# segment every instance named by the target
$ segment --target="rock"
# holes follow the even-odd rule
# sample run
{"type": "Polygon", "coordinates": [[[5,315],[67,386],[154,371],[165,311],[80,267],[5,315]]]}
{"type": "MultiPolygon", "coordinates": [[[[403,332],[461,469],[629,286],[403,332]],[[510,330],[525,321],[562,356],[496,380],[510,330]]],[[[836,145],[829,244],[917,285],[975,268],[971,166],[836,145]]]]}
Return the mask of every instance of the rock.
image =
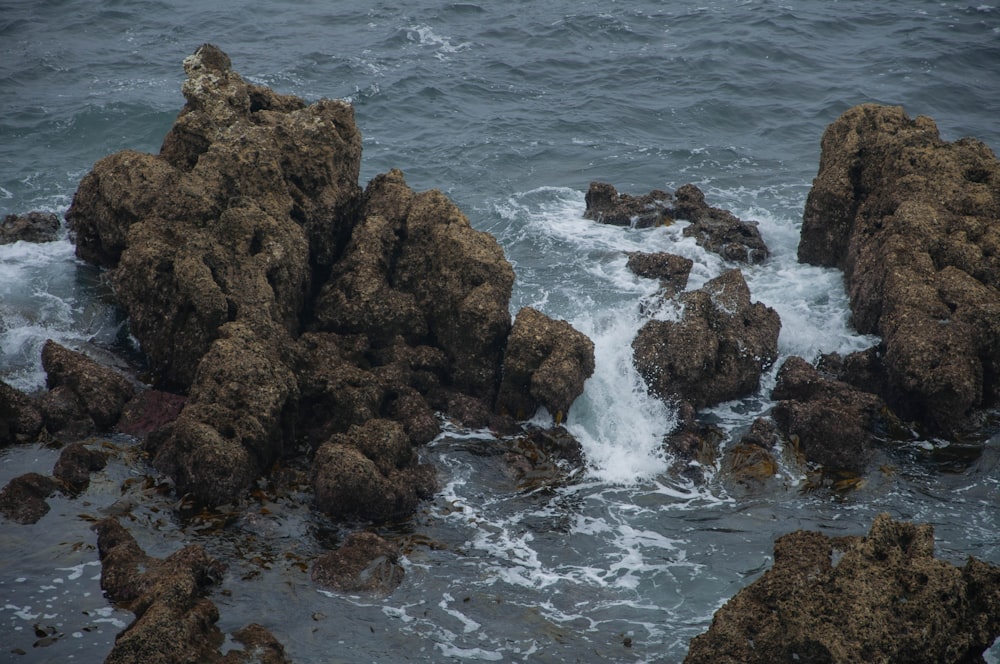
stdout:
{"type": "Polygon", "coordinates": [[[539,406],[546,408],[558,424],[565,418],[574,400],[583,392],[584,382],[593,374],[595,367],[593,342],[565,321],[555,320],[530,307],[524,307],[517,314],[504,355],[503,375],[497,400],[497,409],[515,416],[519,420],[531,418],[539,406]]]}
{"type": "MultiPolygon", "coordinates": [[[[102,566],[101,586],[110,600],[136,614],[135,621],[119,634],[112,650],[105,661],[112,664],[138,661],[164,664],[181,661],[217,662],[256,661],[252,652],[228,653],[225,658],[219,650],[225,637],[216,625],[219,615],[217,607],[203,595],[209,587],[220,582],[226,567],[209,556],[200,545],[188,545],[164,559],[156,559],[145,554],[130,533],[113,518],[106,518],[94,525],[98,535],[98,551],[102,566]]],[[[284,651],[260,625],[251,625],[239,634],[251,644],[268,645],[269,656],[274,656],[275,650],[284,651]]],[[[285,661],[279,658],[268,661],[285,661]]]]}
{"type": "Polygon", "coordinates": [[[586,209],[584,213],[584,218],[607,224],[643,228],[660,225],[670,225],[673,221],[670,208],[672,196],[665,191],[655,190],[645,195],[637,197],[626,194],[619,194],[613,185],[592,181],[585,196],[586,209]]]}
{"type": "Polygon", "coordinates": [[[702,289],[686,292],[679,296],[684,312],[679,321],[649,320],[639,331],[632,344],[635,366],[644,378],[651,393],[665,400],[680,399],[690,401],[697,409],[751,394],[758,388],[760,376],[776,359],[780,319],[775,311],[761,303],[751,303],[749,290],[740,271],[733,269],[706,283],[702,289]]]}
{"type": "Polygon", "coordinates": [[[582,447],[577,439],[561,426],[550,429],[532,429],[512,440],[508,449],[504,454],[507,469],[517,484],[519,490],[534,490],[539,488],[563,485],[585,467],[585,460],[582,447]]]}
{"type": "Polygon", "coordinates": [[[76,442],[64,447],[53,469],[53,476],[64,484],[70,493],[77,494],[85,490],[89,486],[91,472],[102,470],[107,464],[107,454],[102,451],[89,448],[82,442],[76,442]]]}
{"type": "Polygon", "coordinates": [[[807,200],[798,252],[800,262],[843,268],[855,325],[861,332],[881,335],[884,345],[885,399],[902,417],[918,420],[934,433],[950,436],[966,425],[975,410],[1000,406],[1000,260],[1000,227],[994,222],[1000,215],[1000,164],[988,147],[973,139],[943,142],[933,121],[923,116],[911,121],[901,108],[868,104],[849,109],[824,132],[819,171],[807,200]]]}
{"type": "Polygon", "coordinates": [[[134,396],[134,388],[128,379],[115,371],[102,366],[84,355],[70,350],[49,339],[42,349],[42,365],[47,374],[48,394],[44,395],[41,402],[45,423],[50,433],[56,434],[65,439],[79,438],[93,433],[110,431],[117,422],[125,405],[134,396]]]}
{"type": "Polygon", "coordinates": [[[673,213],[676,219],[688,220],[692,223],[682,231],[685,236],[694,237],[698,244],[730,261],[751,264],[762,263],[769,255],[769,251],[760,235],[756,222],[744,222],[728,211],[709,206],[705,202],[703,193],[694,184],[688,184],[679,188],[675,193],[676,202],[673,213]]]}
{"type": "Polygon", "coordinates": [[[782,433],[795,442],[799,451],[810,461],[822,465],[826,471],[862,472],[867,467],[879,438],[885,434],[885,405],[879,397],[822,374],[817,369],[801,358],[793,356],[788,358],[779,370],[772,398],[778,401],[772,412],[772,417],[782,433]]]}
{"type": "Polygon", "coordinates": [[[144,438],[154,431],[161,429],[176,420],[187,401],[186,397],[179,395],[154,389],[145,389],[127,403],[116,427],[116,431],[140,438],[144,438]]]}
{"type": "Polygon", "coordinates": [[[744,664],[783,662],[975,662],[1000,634],[1000,568],[970,557],[961,569],[933,557],[933,526],[893,521],[887,514],[877,515],[867,537],[830,538],[818,532],[798,531],[776,539],[773,567],[717,610],[709,630],[692,640],[686,664],[702,662],[744,664]]]}
{"type": "Polygon", "coordinates": [[[370,419],[363,424],[353,426],[345,433],[334,435],[317,450],[312,466],[312,482],[315,505],[323,512],[335,518],[359,518],[379,522],[390,520],[413,512],[419,499],[430,498],[436,489],[434,469],[430,466],[418,464],[405,431],[400,423],[378,419],[370,419]]]}
{"type": "MultiPolygon", "coordinates": [[[[398,421],[409,444],[430,441],[439,431],[436,414],[454,393],[492,408],[500,382],[501,364],[511,326],[509,304],[514,272],[493,236],[474,230],[462,212],[439,191],[413,192],[399,170],[375,177],[363,193],[357,183],[362,142],[349,103],[321,100],[311,104],[244,81],[219,49],[206,44],[185,60],[184,107],[156,156],[124,151],[102,159],[82,181],[68,214],[80,257],[111,268],[113,285],[152,367],[156,389],[187,395],[185,401],[149,397],[164,407],[154,423],[127,422],[122,426],[140,432],[157,468],[173,477],[177,490],[205,506],[237,501],[274,462],[303,443],[310,451],[372,420],[398,421]]],[[[374,506],[353,502],[349,511],[383,519],[412,508],[431,484],[427,471],[411,463],[382,474],[375,461],[352,447],[337,454],[355,455],[343,482],[366,495],[383,496],[374,506]],[[355,483],[364,476],[375,484],[362,490],[355,483]]]]}
{"type": "Polygon", "coordinates": [[[52,213],[38,212],[30,212],[24,215],[7,214],[0,223],[0,245],[9,244],[19,241],[38,243],[49,242],[57,240],[60,227],[60,222],[58,216],[52,213]]]}
{"type": "Polygon", "coordinates": [[[0,514],[13,521],[20,524],[31,524],[35,523],[48,512],[50,508],[45,499],[57,491],[58,485],[56,481],[50,477],[34,473],[28,473],[14,478],[0,490],[0,514]]]}
{"type": "Polygon", "coordinates": [[[35,400],[4,382],[0,380],[0,447],[33,440],[39,435],[43,428],[44,424],[42,415],[35,400]]]}
{"type": "Polygon", "coordinates": [[[683,291],[686,287],[693,264],[692,260],[684,257],[664,252],[651,253],[637,252],[628,252],[627,268],[639,277],[658,279],[661,285],[661,297],[669,298],[683,291]]]}
{"type": "Polygon", "coordinates": [[[719,447],[725,438],[724,432],[717,426],[699,421],[694,407],[690,402],[682,401],[678,407],[678,425],[664,437],[663,445],[672,460],[669,469],[672,474],[688,478],[700,482],[706,479],[705,468],[714,468],[717,460],[719,447]]]}
{"type": "Polygon", "coordinates": [[[325,553],[314,562],[311,575],[314,582],[323,587],[346,593],[370,593],[380,597],[385,597],[392,593],[404,577],[404,569],[399,563],[400,552],[397,547],[374,533],[362,532],[351,534],[338,549],[325,553]]]}
{"type": "Polygon", "coordinates": [[[774,422],[768,418],[755,418],[750,428],[737,443],[726,448],[721,464],[721,475],[728,481],[744,487],[759,488],[765,484],[778,473],[778,460],[772,452],[781,439],[774,422]]]}

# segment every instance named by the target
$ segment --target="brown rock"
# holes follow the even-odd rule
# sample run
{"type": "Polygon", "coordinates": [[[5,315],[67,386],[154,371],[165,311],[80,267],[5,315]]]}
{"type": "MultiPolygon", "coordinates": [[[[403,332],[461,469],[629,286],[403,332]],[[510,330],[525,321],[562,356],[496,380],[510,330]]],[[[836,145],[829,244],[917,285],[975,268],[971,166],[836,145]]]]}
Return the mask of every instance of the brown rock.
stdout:
{"type": "Polygon", "coordinates": [[[28,442],[35,439],[44,427],[42,415],[35,400],[4,382],[0,380],[0,447],[23,442],[28,442]]]}
{"type": "Polygon", "coordinates": [[[946,436],[964,426],[974,410],[1000,405],[1000,284],[1000,229],[994,221],[1000,216],[1000,164],[988,147],[973,139],[943,142],[933,121],[923,116],[911,121],[899,107],[863,105],[848,110],[824,132],[819,172],[807,200],[799,249],[800,261],[843,268],[850,297],[854,324],[860,331],[883,336],[887,402],[905,418],[917,420],[946,436]]]}
{"type": "Polygon", "coordinates": [[[876,444],[885,429],[883,410],[885,406],[879,397],[822,374],[805,360],[794,356],[788,358],[779,370],[772,398],[778,401],[772,412],[772,416],[780,431],[795,442],[799,451],[810,461],[820,464],[828,471],[862,472],[870,461],[876,444]]]}
{"type": "Polygon", "coordinates": [[[0,514],[13,521],[20,524],[30,524],[35,523],[48,512],[50,508],[45,499],[55,493],[58,488],[57,482],[50,477],[41,475],[37,473],[28,473],[14,478],[0,490],[0,514]]]}
{"type": "Polygon", "coordinates": [[[683,235],[694,238],[698,244],[730,261],[751,264],[762,263],[770,254],[760,235],[756,222],[743,221],[728,211],[706,205],[704,194],[694,184],[688,184],[679,188],[675,193],[676,202],[673,212],[674,218],[691,221],[690,225],[684,228],[683,235]]]}
{"type": "Polygon", "coordinates": [[[0,221],[0,245],[21,241],[40,243],[53,241],[57,239],[60,226],[59,218],[54,213],[30,212],[24,215],[9,214],[0,221]]]}
{"type": "Polygon", "coordinates": [[[43,398],[42,405],[46,425],[51,433],[65,432],[62,437],[73,438],[97,432],[110,431],[118,420],[126,403],[133,397],[134,389],[129,380],[122,375],[98,364],[84,355],[70,350],[49,339],[42,349],[42,365],[47,374],[47,383],[50,393],[43,398]]]}
{"type": "Polygon", "coordinates": [[[980,662],[982,654],[1000,634],[1000,568],[971,558],[961,569],[933,557],[933,527],[893,521],[886,513],[875,517],[869,536],[832,539],[818,532],[798,531],[775,540],[774,567],[717,611],[709,631],[693,639],[685,663],[704,662],[742,664],[802,661],[819,662],[980,662]]]}
{"type": "Polygon", "coordinates": [[[90,483],[90,473],[101,470],[107,465],[107,454],[103,451],[89,448],[82,442],[76,442],[64,447],[53,469],[53,475],[56,479],[61,480],[70,492],[75,494],[84,491],[90,483]]]}
{"type": "Polygon", "coordinates": [[[645,195],[636,197],[626,194],[620,194],[610,183],[592,182],[585,197],[586,208],[584,218],[607,224],[640,228],[662,225],[668,225],[673,222],[670,206],[672,198],[666,191],[655,190],[645,195]]]}
{"type": "Polygon", "coordinates": [[[636,252],[628,252],[627,268],[636,275],[646,278],[654,278],[660,281],[663,297],[669,298],[685,289],[693,264],[692,260],[684,257],[663,252],[652,253],[636,252]]]}
{"type": "Polygon", "coordinates": [[[773,421],[766,418],[756,418],[748,430],[735,445],[727,446],[721,464],[721,474],[728,481],[746,487],[757,488],[765,485],[778,471],[778,461],[774,453],[774,447],[781,439],[773,421]]]}
{"type": "Polygon", "coordinates": [[[311,573],[313,581],[320,586],[347,593],[365,592],[385,597],[390,594],[401,582],[404,576],[404,570],[398,561],[400,553],[397,547],[374,533],[352,533],[338,549],[325,553],[315,561],[311,573]]]}
{"type": "MultiPolygon", "coordinates": [[[[101,587],[112,601],[135,613],[136,620],[119,634],[112,650],[105,661],[110,663],[145,662],[165,664],[175,662],[228,662],[259,661],[250,650],[223,656],[219,650],[225,638],[216,625],[219,615],[216,606],[203,595],[209,587],[221,581],[226,567],[208,556],[200,545],[188,545],[164,559],[156,559],[145,554],[128,531],[112,518],[99,521],[94,527],[98,534],[98,550],[102,565],[101,587]]],[[[283,649],[269,633],[257,624],[240,631],[238,639],[249,645],[265,645],[269,662],[284,662],[283,649]]]]}
{"type": "Polygon", "coordinates": [[[751,303],[749,290],[740,271],[733,269],[706,283],[702,289],[683,293],[679,298],[685,310],[680,321],[650,320],[642,327],[633,342],[635,365],[653,394],[663,399],[680,399],[690,401],[696,409],[752,394],[758,387],[761,373],[776,360],[780,319],[774,310],[760,303],[751,303]]]}
{"type": "Polygon", "coordinates": [[[594,346],[591,340],[576,330],[566,321],[554,320],[532,308],[526,307],[518,311],[505,351],[503,367],[504,371],[497,402],[497,409],[523,420],[532,417],[539,406],[544,406],[559,424],[565,417],[574,400],[583,392],[584,382],[592,375],[595,368],[594,346]]]}

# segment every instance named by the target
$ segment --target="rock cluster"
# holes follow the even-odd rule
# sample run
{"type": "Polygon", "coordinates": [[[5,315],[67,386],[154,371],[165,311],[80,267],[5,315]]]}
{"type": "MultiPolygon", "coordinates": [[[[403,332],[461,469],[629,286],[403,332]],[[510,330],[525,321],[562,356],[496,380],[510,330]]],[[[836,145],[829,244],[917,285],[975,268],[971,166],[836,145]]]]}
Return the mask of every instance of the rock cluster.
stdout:
{"type": "Polygon", "coordinates": [[[728,211],[706,204],[703,192],[692,184],[683,185],[672,195],[659,189],[638,197],[617,192],[614,186],[606,183],[592,182],[585,197],[586,208],[583,217],[603,223],[640,228],[671,224],[677,219],[691,222],[683,231],[683,235],[695,238],[696,242],[707,250],[720,254],[727,260],[747,264],[757,264],[767,259],[769,251],[760,235],[756,222],[743,221],[728,211]]]}
{"type": "Polygon", "coordinates": [[[693,639],[685,663],[694,664],[701,662],[744,664],[782,662],[982,662],[982,654],[1000,634],[1000,568],[972,558],[961,568],[934,558],[933,526],[893,521],[886,513],[876,517],[867,536],[830,538],[818,532],[798,531],[775,540],[773,567],[717,610],[709,631],[693,639]]]}
{"type": "Polygon", "coordinates": [[[137,617],[118,637],[105,662],[110,664],[134,662],[167,663],[183,661],[222,664],[238,664],[244,662],[283,664],[289,661],[285,656],[283,647],[264,627],[254,624],[232,634],[234,640],[242,644],[245,649],[231,649],[224,656],[220,650],[225,637],[216,625],[219,618],[218,608],[203,595],[207,588],[221,582],[226,567],[209,556],[200,545],[188,545],[164,559],[151,558],[140,547],[132,535],[114,518],[107,518],[94,525],[98,535],[98,550],[102,566],[101,587],[110,600],[134,613],[137,617]]]}
{"type": "Polygon", "coordinates": [[[372,180],[363,192],[358,184],[362,141],[349,104],[325,99],[311,104],[244,81],[221,50],[206,44],[185,60],[184,107],[156,156],[125,151],[103,158],[83,180],[67,214],[80,257],[110,268],[115,289],[162,388],[187,394],[178,416],[146,439],[156,466],[172,476],[179,492],[210,506],[236,500],[277,460],[304,444],[315,456],[313,479],[317,505],[332,514],[380,520],[406,514],[433,484],[430,472],[419,466],[409,447],[431,440],[438,431],[435,410],[492,420],[502,374],[529,380],[536,403],[566,411],[594,366],[592,355],[570,328],[539,315],[531,332],[548,354],[535,366],[504,367],[511,327],[509,303],[514,273],[493,236],[474,230],[462,212],[439,191],[415,193],[395,169],[372,180]],[[369,496],[370,500],[340,500],[348,494],[369,496]]]}
{"type": "Polygon", "coordinates": [[[30,212],[23,215],[8,214],[0,222],[0,245],[9,244],[19,241],[33,242],[37,243],[53,241],[57,239],[60,227],[59,217],[53,213],[37,212],[30,212]]]}
{"type": "Polygon", "coordinates": [[[986,145],[968,138],[951,143],[942,140],[933,121],[927,117],[909,118],[901,108],[869,104],[851,108],[827,128],[823,138],[819,171],[806,203],[798,255],[802,262],[843,268],[855,325],[861,332],[881,335],[884,346],[885,399],[902,417],[919,421],[938,435],[950,435],[965,426],[976,410],[1000,406],[1000,224],[1000,163],[986,145]]]}

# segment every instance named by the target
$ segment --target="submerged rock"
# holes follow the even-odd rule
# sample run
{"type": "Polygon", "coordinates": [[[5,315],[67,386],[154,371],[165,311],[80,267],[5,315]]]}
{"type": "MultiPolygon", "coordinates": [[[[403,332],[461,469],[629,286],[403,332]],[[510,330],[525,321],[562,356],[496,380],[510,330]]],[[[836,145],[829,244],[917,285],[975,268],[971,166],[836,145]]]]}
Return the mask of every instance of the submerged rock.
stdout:
{"type": "Polygon", "coordinates": [[[364,592],[384,597],[392,593],[404,578],[404,569],[399,563],[400,551],[397,547],[374,533],[362,532],[350,534],[340,547],[321,556],[314,563],[311,574],[313,580],[317,585],[341,592],[350,593],[364,592]]]}
{"type": "Polygon", "coordinates": [[[558,424],[565,418],[573,402],[583,391],[584,383],[595,371],[594,346],[592,341],[565,321],[552,319],[531,307],[524,307],[517,314],[508,342],[503,361],[504,371],[496,406],[500,411],[509,413],[521,420],[532,417],[539,406],[546,408],[558,424]]]}
{"type": "Polygon", "coordinates": [[[8,214],[0,222],[0,245],[9,244],[19,241],[38,243],[49,242],[57,240],[60,227],[60,222],[58,216],[52,213],[38,212],[30,212],[23,215],[8,214]]]}
{"type": "Polygon", "coordinates": [[[63,449],[53,469],[53,476],[62,482],[68,491],[73,494],[77,494],[85,490],[89,485],[91,473],[103,469],[107,463],[107,454],[102,451],[88,447],[82,442],[74,442],[63,449]]]}
{"type": "Polygon", "coordinates": [[[776,360],[780,319],[774,310],[761,303],[751,303],[749,290],[740,270],[733,269],[710,281],[701,289],[684,293],[679,298],[684,311],[679,321],[649,320],[639,331],[632,344],[636,368],[645,380],[651,393],[665,400],[678,399],[689,401],[697,409],[751,394],[757,389],[762,372],[776,360]]]}
{"type": "Polygon", "coordinates": [[[881,335],[884,345],[885,399],[902,417],[919,421],[932,430],[948,436],[963,427],[975,410],[1000,406],[1000,256],[1000,163],[988,147],[970,137],[950,143],[941,140],[935,123],[925,116],[911,120],[901,108],[867,104],[849,109],[824,132],[819,170],[806,203],[798,254],[800,262],[843,268],[855,325],[860,332],[881,335]]]}
{"type": "Polygon", "coordinates": [[[0,515],[20,524],[30,524],[35,523],[51,510],[46,499],[58,490],[58,484],[53,478],[37,473],[28,473],[14,478],[0,490],[0,515]]]}
{"type": "Polygon", "coordinates": [[[694,664],[701,662],[743,664],[783,662],[900,662],[925,663],[982,661],[982,654],[1000,634],[1000,568],[972,558],[961,568],[933,558],[933,526],[893,521],[887,513],[876,517],[867,537],[830,538],[818,532],[798,531],[776,539],[773,567],[717,610],[709,631],[693,639],[685,663],[694,664]]]}

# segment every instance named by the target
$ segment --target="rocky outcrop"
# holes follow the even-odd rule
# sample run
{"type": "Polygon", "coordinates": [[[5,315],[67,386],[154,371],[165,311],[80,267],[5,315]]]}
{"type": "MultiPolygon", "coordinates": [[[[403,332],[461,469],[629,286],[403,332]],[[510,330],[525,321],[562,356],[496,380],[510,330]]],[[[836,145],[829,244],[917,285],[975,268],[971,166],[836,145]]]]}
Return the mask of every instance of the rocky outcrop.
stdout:
{"type": "Polygon", "coordinates": [[[685,184],[672,195],[664,191],[656,190],[639,197],[619,193],[610,183],[592,182],[585,197],[586,208],[583,217],[602,223],[639,228],[671,224],[676,220],[685,220],[691,223],[682,230],[684,235],[695,239],[698,244],[730,261],[749,264],[761,263],[769,256],[769,251],[760,235],[756,222],[743,221],[728,211],[707,205],[703,193],[694,184],[685,184]]]}
{"type": "MultiPolygon", "coordinates": [[[[102,159],[83,180],[67,215],[81,258],[112,268],[112,282],[154,371],[158,388],[187,394],[181,412],[145,438],[156,466],[173,477],[178,490],[202,504],[217,505],[237,499],[272,463],[304,441],[312,452],[372,420],[392,420],[401,426],[406,445],[425,443],[439,432],[435,413],[464,398],[488,413],[496,398],[511,321],[508,308],[514,273],[493,236],[473,230],[466,216],[439,191],[413,192],[398,170],[376,177],[363,192],[357,183],[362,143],[349,104],[325,99],[311,104],[244,81],[219,49],[206,44],[185,60],[184,107],[156,156],[126,151],[102,159]]],[[[365,491],[382,499],[350,502],[352,516],[379,519],[414,507],[412,496],[425,494],[425,474],[411,456],[388,474],[417,477],[399,484],[356,447],[339,444],[317,455],[323,479],[334,469],[345,471],[345,486],[366,477],[377,483],[365,491]]],[[[346,511],[325,497],[316,502],[340,515],[346,511]]]]}
{"type": "Polygon", "coordinates": [[[807,200],[798,252],[800,262],[843,268],[855,325],[862,332],[881,335],[885,349],[886,400],[904,418],[918,420],[935,432],[947,435],[963,427],[974,410],[1000,406],[1000,224],[1000,164],[988,147],[973,139],[944,142],[931,118],[910,119],[899,107],[863,105],[848,110],[824,132],[819,170],[807,200]]]}
{"type": "Polygon", "coordinates": [[[282,646],[262,627],[253,624],[233,635],[246,646],[246,650],[231,650],[224,657],[220,650],[225,637],[216,625],[219,618],[218,608],[203,595],[209,587],[220,582],[226,567],[209,556],[200,545],[188,545],[164,559],[156,559],[145,554],[130,533],[113,518],[107,518],[94,525],[98,538],[98,551],[102,566],[101,586],[110,600],[134,613],[137,617],[116,639],[115,645],[105,661],[110,664],[132,662],[168,663],[182,661],[215,663],[232,662],[286,662],[282,646]]]}
{"type": "Polygon", "coordinates": [[[361,532],[349,535],[341,546],[320,556],[314,563],[311,574],[313,581],[319,586],[346,593],[364,592],[381,597],[391,594],[404,578],[404,569],[399,563],[400,551],[397,547],[374,533],[361,532]]]}
{"type": "Polygon", "coordinates": [[[703,288],[679,295],[684,312],[678,321],[649,320],[639,331],[633,343],[635,365],[653,394],[666,400],[678,399],[689,401],[696,409],[752,394],[758,387],[761,373],[776,360],[780,319],[774,310],[761,303],[751,303],[749,290],[740,270],[733,269],[706,283],[703,288]]]}
{"type": "Polygon", "coordinates": [[[36,473],[28,473],[14,478],[0,490],[0,514],[10,520],[20,524],[30,524],[35,523],[51,510],[46,499],[57,491],[59,486],[57,481],[50,477],[36,473]]]}
{"type": "Polygon", "coordinates": [[[671,208],[672,196],[667,191],[655,190],[645,195],[636,197],[628,194],[619,193],[612,184],[592,181],[585,196],[585,207],[584,218],[607,224],[642,228],[673,223],[671,208]]]}
{"type": "Polygon", "coordinates": [[[57,240],[60,227],[59,217],[53,213],[37,212],[30,212],[23,215],[8,214],[0,222],[0,245],[9,244],[19,241],[39,243],[57,240]]]}
{"type": "Polygon", "coordinates": [[[888,414],[884,403],[878,396],[858,389],[821,372],[801,358],[793,356],[788,358],[779,370],[772,398],[778,402],[771,414],[780,431],[793,442],[807,460],[819,464],[827,471],[861,472],[867,467],[878,441],[885,437],[888,414]]]}
{"type": "Polygon", "coordinates": [[[905,662],[922,663],[982,661],[982,654],[1000,634],[1000,568],[971,558],[961,569],[933,557],[933,526],[893,521],[886,513],[876,517],[867,537],[830,538],[818,532],[798,531],[775,540],[773,567],[717,610],[709,631],[693,639],[685,663],[696,664],[701,662],[744,664],[783,662],[905,662]]]}
{"type": "Polygon", "coordinates": [[[639,277],[658,279],[661,285],[660,298],[669,298],[683,291],[686,287],[693,264],[693,260],[680,256],[664,252],[651,253],[637,252],[628,252],[627,257],[627,268],[639,277]]]}
{"type": "Polygon", "coordinates": [[[539,406],[544,407],[558,423],[562,422],[576,398],[583,392],[584,383],[595,371],[594,347],[593,342],[565,321],[555,320],[530,307],[524,307],[518,312],[508,340],[503,362],[504,371],[497,400],[497,408],[522,420],[532,417],[539,406]]]}
{"type": "Polygon", "coordinates": [[[111,431],[119,419],[126,404],[134,395],[134,387],[126,377],[101,365],[82,354],[68,349],[49,339],[42,349],[42,365],[46,372],[48,392],[41,397],[40,404],[46,428],[52,434],[65,440],[75,440],[94,433],[111,431]]]}
{"type": "Polygon", "coordinates": [[[0,380],[0,447],[34,440],[42,430],[44,426],[43,416],[35,400],[4,382],[0,380]]]}

